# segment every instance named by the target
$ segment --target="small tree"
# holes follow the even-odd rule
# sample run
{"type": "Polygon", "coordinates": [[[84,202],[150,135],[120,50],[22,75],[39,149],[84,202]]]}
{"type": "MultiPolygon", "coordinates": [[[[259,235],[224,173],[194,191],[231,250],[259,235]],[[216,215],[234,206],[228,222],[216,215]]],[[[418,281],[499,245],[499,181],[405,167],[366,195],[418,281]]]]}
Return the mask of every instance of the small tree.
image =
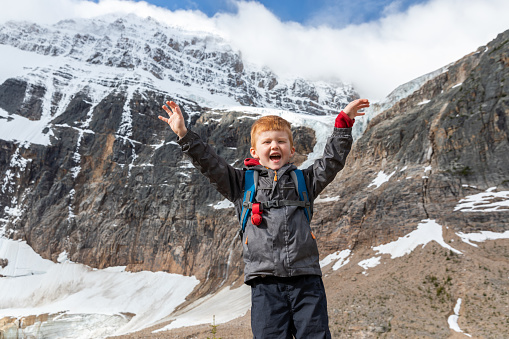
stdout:
{"type": "Polygon", "coordinates": [[[209,325],[212,327],[211,332],[213,334],[213,338],[207,337],[207,339],[220,339],[222,338],[218,338],[216,337],[217,329],[218,325],[215,324],[215,315],[213,315],[213,321],[212,325],[209,325]]]}

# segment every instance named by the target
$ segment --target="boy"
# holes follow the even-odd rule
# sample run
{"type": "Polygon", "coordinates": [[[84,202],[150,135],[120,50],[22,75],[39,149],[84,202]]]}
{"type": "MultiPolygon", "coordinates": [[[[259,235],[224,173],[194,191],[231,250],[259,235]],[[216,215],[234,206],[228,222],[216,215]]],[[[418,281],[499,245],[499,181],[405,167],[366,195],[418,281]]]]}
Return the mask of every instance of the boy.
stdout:
{"type": "MultiPolygon", "coordinates": [[[[298,206],[299,197],[290,173],[297,168],[290,161],[295,151],[290,125],[287,121],[277,116],[263,116],[252,125],[250,154],[254,158],[245,160],[246,167],[259,173],[254,202],[266,204],[262,211],[253,211],[247,221],[242,237],[245,268],[245,283],[252,287],[251,325],[254,338],[288,338],[317,339],[332,338],[328,327],[327,302],[319,264],[318,248],[303,206],[298,206]]],[[[194,165],[206,176],[221,194],[234,203],[237,213],[241,215],[244,193],[244,183],[246,171],[233,168],[194,132],[187,130],[180,108],[172,101],[163,106],[170,118],[158,117],[169,125],[179,138],[178,142],[185,153],[191,157],[194,165]]],[[[357,110],[370,106],[367,99],[359,99],[352,102],[337,116],[334,130],[325,147],[323,156],[306,169],[302,170],[311,204],[318,195],[334,178],[344,165],[352,144],[351,130],[355,117],[365,115],[357,110]]]]}

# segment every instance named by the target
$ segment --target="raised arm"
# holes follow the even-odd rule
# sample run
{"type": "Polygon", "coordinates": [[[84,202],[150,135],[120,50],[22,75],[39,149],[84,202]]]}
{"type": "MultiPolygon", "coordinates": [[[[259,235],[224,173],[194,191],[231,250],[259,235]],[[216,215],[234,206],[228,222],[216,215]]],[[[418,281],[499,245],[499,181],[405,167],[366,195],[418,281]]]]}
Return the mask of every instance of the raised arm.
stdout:
{"type": "Polygon", "coordinates": [[[209,179],[212,185],[226,198],[231,201],[235,200],[242,194],[243,171],[235,169],[216,153],[212,147],[206,143],[194,132],[186,128],[184,119],[181,111],[178,105],[172,101],[168,101],[162,108],[168,113],[169,118],[159,116],[159,119],[167,123],[173,131],[180,138],[176,142],[181,146],[184,153],[191,157],[194,166],[209,179]]]}
{"type": "Polygon", "coordinates": [[[369,101],[366,99],[359,99],[353,101],[347,105],[343,111],[337,116],[334,129],[326,144],[322,158],[317,159],[306,171],[310,174],[310,181],[307,188],[311,188],[313,199],[333,180],[339,171],[343,169],[348,155],[351,149],[353,141],[351,133],[351,129],[356,117],[366,114],[358,111],[361,109],[369,107],[369,101]]]}

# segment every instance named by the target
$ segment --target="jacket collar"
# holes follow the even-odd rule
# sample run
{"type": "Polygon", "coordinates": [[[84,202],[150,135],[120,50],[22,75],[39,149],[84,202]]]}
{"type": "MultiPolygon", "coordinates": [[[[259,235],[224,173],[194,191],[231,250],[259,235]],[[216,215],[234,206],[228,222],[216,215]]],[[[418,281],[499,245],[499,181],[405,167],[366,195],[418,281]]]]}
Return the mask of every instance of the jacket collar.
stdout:
{"type": "MultiPolygon", "coordinates": [[[[244,164],[246,169],[257,169],[263,171],[274,171],[261,165],[258,159],[250,158],[248,158],[244,160],[244,164]]],[[[278,170],[278,176],[280,176],[290,170],[295,170],[297,167],[292,163],[288,163],[278,170]]]]}
{"type": "Polygon", "coordinates": [[[261,165],[259,161],[259,159],[251,158],[246,158],[244,161],[245,168],[246,167],[251,167],[261,165]]]}

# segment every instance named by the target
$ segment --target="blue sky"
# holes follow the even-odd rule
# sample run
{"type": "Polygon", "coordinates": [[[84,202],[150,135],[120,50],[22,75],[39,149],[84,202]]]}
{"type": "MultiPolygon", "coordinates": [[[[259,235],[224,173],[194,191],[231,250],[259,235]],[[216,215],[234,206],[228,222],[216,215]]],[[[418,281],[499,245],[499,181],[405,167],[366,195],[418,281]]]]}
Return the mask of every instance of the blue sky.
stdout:
{"type": "Polygon", "coordinates": [[[81,18],[88,19],[108,15],[123,15],[134,14],[142,18],[150,17],[163,24],[198,34],[206,32],[220,37],[235,50],[240,52],[245,63],[261,67],[267,67],[282,78],[303,78],[309,80],[337,81],[352,84],[361,95],[373,100],[382,99],[398,86],[454,62],[491,41],[500,33],[508,29],[509,0],[259,0],[255,1],[227,0],[144,0],[1,0],[3,5],[0,11],[0,25],[9,20],[23,20],[50,25],[65,19],[81,18]]]}
{"type": "MultiPolygon", "coordinates": [[[[308,26],[314,26],[325,25],[336,28],[340,28],[350,24],[359,24],[379,19],[384,16],[396,12],[404,12],[411,6],[417,4],[425,3],[429,0],[311,0],[256,0],[283,22],[293,21],[308,26]]],[[[209,17],[213,17],[217,13],[237,13],[237,6],[233,0],[145,0],[145,2],[174,11],[177,10],[199,10],[209,17]]],[[[138,2],[141,0],[134,0],[138,2]]]]}

